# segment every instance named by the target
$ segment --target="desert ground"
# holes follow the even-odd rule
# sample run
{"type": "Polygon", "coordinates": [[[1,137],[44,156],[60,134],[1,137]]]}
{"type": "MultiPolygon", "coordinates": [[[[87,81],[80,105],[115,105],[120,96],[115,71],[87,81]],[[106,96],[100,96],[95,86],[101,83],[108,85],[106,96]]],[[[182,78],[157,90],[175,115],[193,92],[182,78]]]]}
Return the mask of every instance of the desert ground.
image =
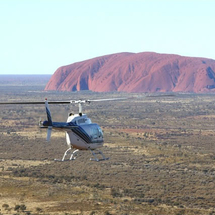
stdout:
{"type": "MultiPolygon", "coordinates": [[[[65,134],[54,130],[50,142],[46,142],[46,130],[39,128],[38,124],[40,120],[46,120],[45,105],[0,105],[0,214],[48,214],[70,215],[74,214],[93,215],[124,214],[175,215],[190,214],[211,215],[215,214],[215,94],[186,94],[176,93],[171,96],[164,94],[129,94],[116,92],[110,93],[94,93],[89,91],[77,92],[49,92],[43,91],[45,85],[34,83],[32,87],[29,83],[13,85],[1,83],[0,87],[1,97],[0,101],[43,101],[45,97],[49,100],[58,100],[112,98],[124,97],[129,99],[117,101],[96,102],[89,105],[84,105],[83,110],[94,123],[98,123],[103,130],[105,141],[102,151],[109,160],[97,162],[89,160],[92,156],[89,151],[80,151],[75,161],[55,162],[54,158],[62,158],[63,154],[67,148],[65,141],[65,134]]],[[[69,111],[77,112],[79,107],[72,105],[50,105],[53,121],[66,121],[69,111]]]]}

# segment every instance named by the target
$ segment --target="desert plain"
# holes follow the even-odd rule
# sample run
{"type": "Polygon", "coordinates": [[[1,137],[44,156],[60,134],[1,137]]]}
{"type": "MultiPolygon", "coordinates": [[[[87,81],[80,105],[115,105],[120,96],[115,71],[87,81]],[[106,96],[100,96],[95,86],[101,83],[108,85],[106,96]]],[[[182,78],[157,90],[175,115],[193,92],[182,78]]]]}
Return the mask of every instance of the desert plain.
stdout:
{"type": "MultiPolygon", "coordinates": [[[[39,120],[46,120],[45,105],[0,105],[0,214],[55,214],[64,215],[81,214],[85,215],[102,214],[122,214],[174,215],[191,214],[210,215],[215,214],[215,94],[196,94],[182,93],[164,94],[126,93],[119,92],[105,93],[97,93],[89,91],[73,92],[43,91],[45,84],[35,82],[31,84],[27,82],[14,84],[1,82],[0,88],[1,96],[1,102],[8,101],[43,101],[45,97],[52,101],[57,100],[110,98],[124,97],[129,99],[117,101],[96,102],[89,105],[84,105],[83,110],[93,122],[97,123],[103,128],[105,143],[102,152],[111,159],[105,161],[95,162],[89,160],[92,156],[89,151],[80,151],[75,161],[57,162],[53,159],[62,157],[67,147],[65,140],[65,134],[54,130],[50,142],[46,142],[46,130],[38,128],[39,120]]],[[[50,105],[53,121],[66,121],[69,112],[78,112],[78,107],[71,105],[50,105]]]]}

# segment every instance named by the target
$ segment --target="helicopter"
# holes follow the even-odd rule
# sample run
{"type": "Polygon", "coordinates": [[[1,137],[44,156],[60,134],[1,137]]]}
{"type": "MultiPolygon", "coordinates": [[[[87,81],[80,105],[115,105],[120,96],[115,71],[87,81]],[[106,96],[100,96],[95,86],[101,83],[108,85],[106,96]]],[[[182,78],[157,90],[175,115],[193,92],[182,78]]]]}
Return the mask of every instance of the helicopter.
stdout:
{"type": "Polygon", "coordinates": [[[50,101],[49,103],[46,97],[45,102],[1,102],[0,105],[15,104],[45,104],[46,113],[47,117],[47,120],[38,122],[41,129],[47,129],[47,136],[46,141],[50,141],[51,137],[52,129],[60,131],[64,131],[66,135],[66,141],[68,148],[64,153],[62,159],[55,159],[55,161],[65,161],[69,151],[71,151],[70,155],[69,160],[75,160],[77,153],[81,150],[89,150],[92,154],[94,158],[90,158],[91,161],[95,161],[108,160],[99,148],[103,147],[104,141],[103,132],[99,125],[95,123],[92,123],[91,119],[87,117],[87,115],[82,113],[82,104],[86,103],[90,104],[91,102],[115,100],[124,99],[124,98],[101,99],[91,100],[80,100],[58,101],[50,101]],[[66,122],[56,122],[52,121],[51,110],[50,112],[49,104],[71,104],[73,103],[78,104],[79,108],[79,113],[77,114],[69,113],[68,117],[66,122]],[[98,158],[98,155],[101,155],[101,158],[98,158]]]}

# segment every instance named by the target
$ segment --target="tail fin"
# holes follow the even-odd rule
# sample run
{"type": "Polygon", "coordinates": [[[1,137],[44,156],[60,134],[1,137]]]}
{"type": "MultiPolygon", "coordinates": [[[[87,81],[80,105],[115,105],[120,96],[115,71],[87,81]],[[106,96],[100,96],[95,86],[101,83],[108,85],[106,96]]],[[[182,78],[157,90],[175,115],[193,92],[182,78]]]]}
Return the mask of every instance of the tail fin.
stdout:
{"type": "Polygon", "coordinates": [[[48,123],[47,136],[47,141],[50,141],[52,129],[52,121],[51,114],[48,103],[47,99],[46,98],[45,103],[46,110],[48,123]]]}
{"type": "Polygon", "coordinates": [[[52,126],[49,126],[47,130],[47,136],[46,140],[49,142],[51,138],[52,126]]]}
{"type": "Polygon", "coordinates": [[[48,103],[47,99],[45,99],[46,113],[47,114],[48,126],[52,126],[52,121],[51,114],[48,103]]]}

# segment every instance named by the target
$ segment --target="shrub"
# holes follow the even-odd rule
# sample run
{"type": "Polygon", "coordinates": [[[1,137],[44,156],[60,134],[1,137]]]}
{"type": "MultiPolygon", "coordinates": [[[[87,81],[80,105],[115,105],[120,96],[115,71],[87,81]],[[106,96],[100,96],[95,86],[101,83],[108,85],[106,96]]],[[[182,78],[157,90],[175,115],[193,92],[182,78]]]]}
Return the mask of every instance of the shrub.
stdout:
{"type": "Polygon", "coordinates": [[[9,205],[7,204],[3,204],[2,207],[6,210],[8,210],[9,209],[9,205]]]}
{"type": "Polygon", "coordinates": [[[21,205],[16,205],[14,209],[16,211],[25,211],[26,210],[26,206],[23,204],[21,205]]]}

